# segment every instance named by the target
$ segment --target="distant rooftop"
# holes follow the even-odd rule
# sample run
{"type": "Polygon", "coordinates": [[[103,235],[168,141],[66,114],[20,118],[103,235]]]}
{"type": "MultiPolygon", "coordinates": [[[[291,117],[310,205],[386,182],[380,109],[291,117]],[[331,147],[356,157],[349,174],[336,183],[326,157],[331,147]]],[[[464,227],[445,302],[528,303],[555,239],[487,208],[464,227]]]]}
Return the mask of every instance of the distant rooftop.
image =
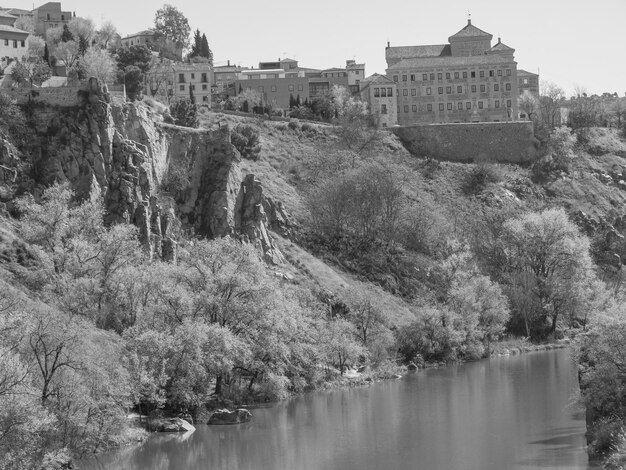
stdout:
{"type": "Polygon", "coordinates": [[[31,34],[27,32],[11,26],[5,25],[0,25],[0,31],[3,32],[21,33],[24,34],[28,35],[31,34]]]}
{"type": "Polygon", "coordinates": [[[490,34],[472,25],[470,19],[468,19],[468,24],[457,33],[449,37],[449,42],[455,42],[455,40],[462,40],[472,38],[483,38],[491,40],[493,36],[490,34]]]}

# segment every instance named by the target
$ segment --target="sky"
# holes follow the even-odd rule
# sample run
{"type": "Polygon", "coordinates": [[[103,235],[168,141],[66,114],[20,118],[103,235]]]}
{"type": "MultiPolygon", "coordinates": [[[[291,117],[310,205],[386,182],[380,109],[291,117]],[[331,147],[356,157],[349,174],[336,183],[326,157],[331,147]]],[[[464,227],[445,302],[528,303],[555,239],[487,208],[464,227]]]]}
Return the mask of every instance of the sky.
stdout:
{"type": "MultiPolygon", "coordinates": [[[[393,45],[447,44],[447,38],[464,27],[470,13],[473,25],[489,33],[514,49],[518,68],[540,74],[540,79],[554,82],[571,95],[577,87],[582,87],[590,93],[616,92],[622,97],[626,92],[626,0],[523,0],[518,2],[486,0],[449,0],[431,1],[417,0],[391,3],[345,0],[243,0],[231,1],[167,0],[188,18],[191,27],[206,34],[217,66],[229,61],[244,66],[257,66],[259,61],[271,61],[286,57],[297,59],[303,67],[324,68],[345,66],[346,59],[353,59],[366,65],[366,74],[385,73],[385,47],[388,41],[393,45]]],[[[76,12],[77,16],[91,18],[97,25],[106,20],[112,21],[122,36],[152,27],[155,13],[166,1],[126,0],[61,0],[63,9],[76,12]]],[[[0,0],[2,7],[33,9],[32,0],[0,0]]]]}

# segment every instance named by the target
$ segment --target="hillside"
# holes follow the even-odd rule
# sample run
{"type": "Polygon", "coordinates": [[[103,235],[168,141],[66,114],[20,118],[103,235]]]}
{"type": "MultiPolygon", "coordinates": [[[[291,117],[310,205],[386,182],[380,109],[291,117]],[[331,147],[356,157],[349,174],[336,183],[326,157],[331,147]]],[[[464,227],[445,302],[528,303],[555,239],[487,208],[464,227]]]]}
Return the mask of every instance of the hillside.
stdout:
{"type": "Polygon", "coordinates": [[[148,103],[117,103],[94,81],[68,103],[13,105],[0,118],[0,331],[6,332],[0,345],[8,359],[1,366],[0,403],[15,431],[10,441],[0,443],[8,464],[28,458],[34,467],[45,458],[72,458],[136,438],[124,418],[127,408],[152,417],[182,413],[201,419],[214,407],[279,399],[341,381],[346,372],[361,367],[372,379],[393,376],[399,364],[452,362],[487,357],[504,333],[537,341],[557,339],[580,329],[606,301],[598,277],[610,283],[619,297],[624,244],[626,185],[626,140],[614,129],[589,129],[577,139],[561,129],[564,144],[547,143],[541,162],[526,167],[488,162],[456,163],[413,157],[394,134],[360,126],[278,121],[202,111],[198,130],[166,124],[162,110],[148,103]],[[531,264],[538,258],[551,269],[531,264]]]}

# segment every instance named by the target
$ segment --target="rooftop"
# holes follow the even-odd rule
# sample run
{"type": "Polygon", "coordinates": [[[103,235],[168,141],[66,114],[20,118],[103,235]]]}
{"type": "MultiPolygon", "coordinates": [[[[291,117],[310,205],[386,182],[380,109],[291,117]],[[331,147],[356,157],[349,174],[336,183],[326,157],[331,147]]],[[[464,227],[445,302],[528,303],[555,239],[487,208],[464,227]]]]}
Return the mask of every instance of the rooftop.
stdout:
{"type": "Polygon", "coordinates": [[[476,27],[471,24],[471,19],[468,19],[468,24],[457,33],[449,37],[449,41],[452,42],[467,39],[482,38],[491,40],[493,36],[490,34],[476,27]]]}
{"type": "Polygon", "coordinates": [[[450,46],[447,44],[442,44],[440,45],[431,45],[409,46],[386,47],[386,59],[401,59],[412,58],[429,57],[450,56],[450,46]]]}
{"type": "Polygon", "coordinates": [[[5,25],[0,25],[0,32],[6,32],[19,33],[27,35],[31,34],[26,31],[21,30],[11,26],[5,25]]]}
{"type": "MultiPolygon", "coordinates": [[[[479,55],[475,56],[458,56],[446,57],[445,62],[446,66],[467,66],[487,64],[504,64],[511,63],[511,59],[509,57],[500,55],[479,55]]],[[[433,67],[440,66],[442,62],[440,58],[411,58],[409,59],[405,59],[389,67],[388,70],[399,70],[412,68],[429,67],[433,67]]]]}

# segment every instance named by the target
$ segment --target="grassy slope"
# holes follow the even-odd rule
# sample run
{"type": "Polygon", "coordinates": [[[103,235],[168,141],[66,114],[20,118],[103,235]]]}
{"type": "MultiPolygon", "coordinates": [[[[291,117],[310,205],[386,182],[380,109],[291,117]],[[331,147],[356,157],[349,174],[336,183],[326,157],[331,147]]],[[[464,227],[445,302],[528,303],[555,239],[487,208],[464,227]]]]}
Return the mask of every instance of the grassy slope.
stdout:
{"type": "MultiPolygon", "coordinates": [[[[626,183],[619,183],[616,174],[624,171],[626,180],[626,143],[614,129],[592,129],[589,133],[589,143],[578,146],[570,174],[562,174],[552,181],[539,185],[531,182],[531,169],[513,165],[496,164],[489,167],[497,174],[497,182],[491,182],[481,191],[475,194],[467,194],[463,187],[476,165],[441,161],[434,171],[429,171],[429,163],[410,155],[394,135],[386,134],[370,153],[402,166],[406,176],[405,195],[411,201],[425,202],[450,223],[450,234],[461,239],[474,221],[488,208],[508,208],[520,210],[538,210],[553,206],[562,206],[573,216],[579,209],[596,218],[601,217],[611,220],[625,213],[626,183]]],[[[306,130],[289,128],[283,121],[265,121],[253,118],[220,114],[208,114],[203,117],[203,125],[208,127],[217,126],[218,121],[234,126],[243,122],[259,129],[262,150],[258,161],[243,160],[243,171],[253,173],[261,180],[267,194],[284,204],[286,209],[300,222],[306,221],[304,195],[308,187],[306,179],[306,161],[319,153],[336,151],[341,145],[331,126],[319,124],[308,125],[306,130]]],[[[340,260],[329,256],[315,257],[297,244],[277,237],[279,245],[288,258],[288,265],[280,268],[302,282],[340,294],[356,282],[355,270],[341,264],[340,260]]],[[[392,308],[410,316],[408,306],[403,300],[386,293],[374,286],[392,308]]],[[[433,261],[424,256],[423,263],[426,266],[433,261]]]]}

